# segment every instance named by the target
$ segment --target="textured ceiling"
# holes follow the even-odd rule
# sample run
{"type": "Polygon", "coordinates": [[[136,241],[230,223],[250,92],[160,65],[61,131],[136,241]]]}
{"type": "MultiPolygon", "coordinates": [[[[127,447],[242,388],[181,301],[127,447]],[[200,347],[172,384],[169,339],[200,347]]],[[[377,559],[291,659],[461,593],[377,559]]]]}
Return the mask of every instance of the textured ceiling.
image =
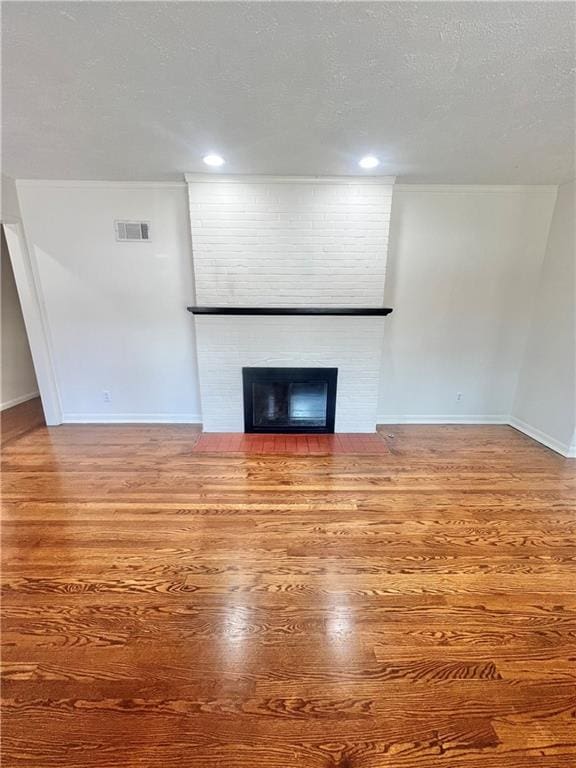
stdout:
{"type": "Polygon", "coordinates": [[[200,159],[209,149],[221,152],[228,160],[225,170],[232,173],[355,174],[359,155],[372,151],[384,160],[379,171],[409,183],[558,183],[574,177],[575,47],[575,4],[560,2],[195,3],[181,2],[10,2],[3,5],[3,172],[22,178],[157,180],[181,178],[183,171],[206,171],[200,159]]]}

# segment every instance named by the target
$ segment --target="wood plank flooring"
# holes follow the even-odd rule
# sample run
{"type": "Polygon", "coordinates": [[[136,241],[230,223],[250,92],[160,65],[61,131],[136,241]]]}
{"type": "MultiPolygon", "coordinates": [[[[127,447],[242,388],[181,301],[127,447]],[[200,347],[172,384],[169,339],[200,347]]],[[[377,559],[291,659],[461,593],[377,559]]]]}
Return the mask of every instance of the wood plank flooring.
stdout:
{"type": "Polygon", "coordinates": [[[0,412],[0,443],[3,445],[9,441],[24,434],[30,430],[45,425],[45,420],[40,397],[36,397],[0,412]]]}
{"type": "Polygon", "coordinates": [[[36,429],[8,443],[3,454],[3,711],[2,768],[575,768],[576,751],[576,463],[560,457],[508,427],[385,427],[386,454],[309,456],[199,453],[193,449],[197,435],[187,426],[67,427],[36,429]]]}

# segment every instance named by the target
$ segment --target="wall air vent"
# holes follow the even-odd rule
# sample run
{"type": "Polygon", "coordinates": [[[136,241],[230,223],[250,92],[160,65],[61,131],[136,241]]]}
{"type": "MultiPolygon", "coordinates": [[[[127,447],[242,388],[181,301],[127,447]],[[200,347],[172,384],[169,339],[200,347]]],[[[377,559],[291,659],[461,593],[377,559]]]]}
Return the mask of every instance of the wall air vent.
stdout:
{"type": "Polygon", "coordinates": [[[150,228],[148,222],[124,221],[115,221],[116,240],[126,242],[137,242],[150,241],[150,228]]]}

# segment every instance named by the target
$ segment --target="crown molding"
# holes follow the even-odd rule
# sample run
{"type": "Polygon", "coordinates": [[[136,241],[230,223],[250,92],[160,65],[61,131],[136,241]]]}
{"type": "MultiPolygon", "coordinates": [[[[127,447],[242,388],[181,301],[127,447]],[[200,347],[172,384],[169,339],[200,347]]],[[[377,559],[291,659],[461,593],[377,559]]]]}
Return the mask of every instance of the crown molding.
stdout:
{"type": "Polygon", "coordinates": [[[381,185],[390,186],[394,184],[396,177],[392,176],[290,176],[264,175],[240,175],[184,173],[186,183],[224,183],[275,184],[312,184],[316,185],[325,184],[355,184],[381,185]]]}
{"type": "Polygon", "coordinates": [[[557,190],[557,185],[488,185],[480,184],[476,185],[426,184],[395,184],[394,191],[409,192],[422,192],[442,194],[449,194],[453,193],[462,194],[478,194],[483,193],[490,194],[497,193],[526,194],[527,192],[540,193],[550,193],[557,190]]]}
{"type": "Polygon", "coordinates": [[[26,188],[69,188],[92,189],[128,189],[132,190],[139,189],[186,189],[186,184],[182,181],[118,181],[96,180],[68,180],[24,179],[16,179],[16,186],[26,188]]]}
{"type": "Polygon", "coordinates": [[[21,187],[105,189],[113,188],[120,189],[184,189],[187,183],[264,183],[335,184],[360,184],[394,186],[395,190],[405,192],[425,192],[442,194],[459,193],[519,193],[523,194],[527,192],[546,193],[557,190],[560,185],[505,185],[417,184],[395,183],[397,177],[391,176],[295,176],[203,174],[184,173],[185,181],[143,181],[40,179],[15,179],[16,184],[21,187]]]}
{"type": "Polygon", "coordinates": [[[339,185],[343,184],[393,186],[394,190],[400,192],[422,192],[438,194],[524,194],[528,193],[539,194],[549,194],[557,190],[560,185],[489,185],[413,184],[395,184],[396,176],[285,176],[261,175],[192,174],[184,174],[185,181],[135,181],[15,179],[17,187],[28,188],[126,189],[130,190],[145,189],[185,189],[189,183],[238,183],[261,184],[271,183],[280,184],[314,184],[339,185]]]}

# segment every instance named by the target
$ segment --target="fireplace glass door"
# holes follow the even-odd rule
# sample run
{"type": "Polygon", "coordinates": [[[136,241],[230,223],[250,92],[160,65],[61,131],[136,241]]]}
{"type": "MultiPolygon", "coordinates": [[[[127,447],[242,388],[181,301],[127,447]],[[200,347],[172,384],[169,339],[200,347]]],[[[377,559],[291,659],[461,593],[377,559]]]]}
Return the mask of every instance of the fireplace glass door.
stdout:
{"type": "Polygon", "coordinates": [[[334,431],[337,369],[325,368],[243,368],[244,391],[245,432],[305,433],[325,433],[334,431]]]}

